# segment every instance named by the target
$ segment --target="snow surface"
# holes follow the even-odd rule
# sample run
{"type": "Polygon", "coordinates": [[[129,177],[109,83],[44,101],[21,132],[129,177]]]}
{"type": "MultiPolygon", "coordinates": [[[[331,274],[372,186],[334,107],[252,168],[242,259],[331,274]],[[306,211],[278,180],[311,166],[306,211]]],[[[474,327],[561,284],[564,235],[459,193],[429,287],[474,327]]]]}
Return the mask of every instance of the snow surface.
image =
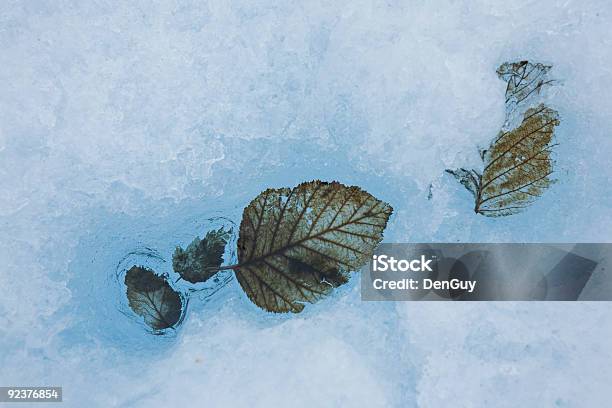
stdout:
{"type": "Polygon", "coordinates": [[[238,223],[242,208],[265,187],[291,186],[314,178],[357,184],[396,208],[385,238],[386,242],[608,242],[612,240],[611,133],[612,5],[605,1],[422,1],[280,2],[264,1],[202,2],[2,1],[0,10],[0,385],[62,385],[66,407],[232,406],[503,407],[527,406],[600,407],[609,405],[609,387],[612,376],[612,320],[609,303],[361,303],[358,275],[331,297],[294,316],[269,315],[250,304],[234,280],[205,302],[194,297],[180,331],[174,336],[152,336],[121,311],[122,294],[114,276],[124,258],[158,256],[157,266],[167,269],[173,248],[203,234],[209,218],[224,216],[238,223]],[[524,59],[553,64],[551,75],[562,82],[551,95],[550,104],[561,113],[557,154],[559,182],[525,213],[501,219],[489,219],[473,214],[471,196],[442,170],[478,163],[477,145],[486,145],[502,125],[504,85],[494,73],[501,62],[524,59]]]}

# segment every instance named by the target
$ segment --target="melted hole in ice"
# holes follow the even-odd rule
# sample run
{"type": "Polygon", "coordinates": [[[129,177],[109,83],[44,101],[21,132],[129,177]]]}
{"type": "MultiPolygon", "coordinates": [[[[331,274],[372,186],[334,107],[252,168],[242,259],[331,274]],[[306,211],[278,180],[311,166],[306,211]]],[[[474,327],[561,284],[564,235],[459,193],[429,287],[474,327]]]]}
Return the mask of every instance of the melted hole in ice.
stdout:
{"type": "MultiPolygon", "coordinates": [[[[147,354],[154,350],[162,352],[172,345],[180,332],[180,324],[189,317],[185,313],[207,313],[207,302],[217,298],[215,294],[233,279],[233,272],[229,270],[219,274],[205,282],[194,285],[178,279],[179,275],[172,270],[171,256],[178,245],[187,245],[197,236],[203,236],[209,229],[224,227],[236,229],[234,224],[226,218],[205,216],[201,211],[201,203],[181,207],[160,217],[130,215],[110,213],[104,210],[91,216],[94,223],[90,233],[81,237],[68,270],[70,277],[67,284],[71,301],[53,317],[68,322],[57,338],[62,348],[71,349],[75,347],[110,347],[117,352],[117,358],[147,354]],[[165,276],[170,286],[183,297],[180,320],[173,326],[178,329],[162,329],[156,336],[151,335],[154,330],[137,314],[130,308],[125,281],[126,274],[134,266],[148,268],[160,276],[165,276]]],[[[224,264],[236,263],[236,237],[232,234],[224,257],[224,264]]],[[[147,214],[160,214],[151,209],[147,214]]]]}
{"type": "Polygon", "coordinates": [[[119,264],[114,277],[116,285],[122,288],[122,296],[118,306],[121,313],[143,326],[148,331],[156,335],[173,335],[184,319],[188,303],[188,297],[173,288],[168,279],[168,274],[158,274],[155,269],[163,266],[167,262],[158,254],[149,248],[132,252],[125,256],[119,264]]]}

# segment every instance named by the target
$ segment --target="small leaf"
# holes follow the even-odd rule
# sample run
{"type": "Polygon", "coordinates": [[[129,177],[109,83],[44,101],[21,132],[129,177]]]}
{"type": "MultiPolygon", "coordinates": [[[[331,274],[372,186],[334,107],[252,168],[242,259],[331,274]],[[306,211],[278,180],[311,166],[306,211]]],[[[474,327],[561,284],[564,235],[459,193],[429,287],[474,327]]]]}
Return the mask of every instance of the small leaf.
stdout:
{"type": "Polygon", "coordinates": [[[453,170],[447,169],[446,172],[454,176],[456,180],[460,182],[467,190],[471,192],[474,197],[476,197],[478,188],[479,179],[480,175],[473,170],[468,170],[461,168],[453,170]]]}
{"type": "Polygon", "coordinates": [[[126,274],[125,279],[125,283],[127,287],[127,295],[130,308],[137,314],[143,317],[146,324],[153,329],[158,331],[174,327],[180,320],[183,307],[181,296],[171,288],[167,281],[162,277],[157,275],[150,269],[138,266],[133,266],[126,274]]]}
{"type": "Polygon", "coordinates": [[[173,255],[173,269],[185,280],[192,283],[203,282],[207,280],[217,272],[216,268],[219,268],[223,261],[223,255],[225,251],[225,247],[231,235],[231,231],[227,231],[222,227],[217,230],[209,231],[203,239],[195,238],[191,244],[184,250],[178,246],[173,255]]]}
{"type": "Polygon", "coordinates": [[[554,82],[546,77],[552,66],[539,63],[533,64],[527,61],[521,61],[513,63],[506,62],[497,69],[498,76],[507,83],[505,95],[506,110],[509,113],[533,95],[538,95],[546,85],[550,85],[554,82]]]}
{"type": "Polygon", "coordinates": [[[357,187],[347,187],[337,182],[327,183],[318,180],[301,184],[294,188],[268,189],[255,198],[244,210],[238,243],[238,265],[234,268],[238,281],[251,300],[261,308],[274,312],[301,312],[305,302],[313,303],[330,293],[333,288],[347,282],[349,271],[357,270],[369,259],[380,241],[392,209],[389,205],[357,187]]]}
{"type": "Polygon", "coordinates": [[[508,82],[506,90],[506,121],[500,133],[487,149],[481,149],[480,153],[484,167],[482,171],[459,169],[446,171],[453,176],[472,193],[475,199],[474,212],[490,217],[507,216],[522,211],[546,190],[555,181],[551,178],[554,163],[551,157],[555,127],[560,124],[558,112],[542,104],[530,108],[532,95],[539,95],[543,86],[553,83],[545,77],[551,67],[539,63],[533,64],[526,61],[512,63],[503,63],[497,71],[500,78],[508,82]],[[519,119],[521,123],[509,130],[504,130],[519,119]],[[515,112],[523,112],[522,117],[516,117],[515,112]]]}

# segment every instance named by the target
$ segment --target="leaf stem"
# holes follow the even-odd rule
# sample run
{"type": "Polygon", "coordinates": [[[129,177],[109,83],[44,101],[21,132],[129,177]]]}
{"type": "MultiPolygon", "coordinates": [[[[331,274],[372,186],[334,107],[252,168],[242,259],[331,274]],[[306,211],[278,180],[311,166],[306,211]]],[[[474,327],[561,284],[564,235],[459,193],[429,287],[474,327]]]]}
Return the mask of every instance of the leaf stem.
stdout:
{"type": "Polygon", "coordinates": [[[234,265],[230,265],[215,267],[207,267],[203,269],[204,271],[209,272],[218,272],[224,270],[228,270],[232,269],[232,270],[237,268],[241,266],[243,266],[243,264],[232,264],[234,265]]]}

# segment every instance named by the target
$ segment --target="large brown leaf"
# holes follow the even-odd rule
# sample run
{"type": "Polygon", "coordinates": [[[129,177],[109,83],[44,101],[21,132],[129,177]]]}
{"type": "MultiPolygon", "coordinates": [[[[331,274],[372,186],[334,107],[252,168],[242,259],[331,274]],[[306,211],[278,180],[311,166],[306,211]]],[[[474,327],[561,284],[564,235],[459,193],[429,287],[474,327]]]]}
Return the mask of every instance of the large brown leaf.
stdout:
{"type": "Polygon", "coordinates": [[[380,241],[392,209],[389,205],[357,187],[348,187],[336,182],[311,181],[301,184],[294,188],[268,189],[255,198],[244,210],[238,243],[238,265],[233,268],[240,284],[251,300],[260,307],[273,312],[301,312],[305,302],[315,302],[329,293],[333,288],[346,282],[348,272],[359,269],[371,256],[380,241]]]}

